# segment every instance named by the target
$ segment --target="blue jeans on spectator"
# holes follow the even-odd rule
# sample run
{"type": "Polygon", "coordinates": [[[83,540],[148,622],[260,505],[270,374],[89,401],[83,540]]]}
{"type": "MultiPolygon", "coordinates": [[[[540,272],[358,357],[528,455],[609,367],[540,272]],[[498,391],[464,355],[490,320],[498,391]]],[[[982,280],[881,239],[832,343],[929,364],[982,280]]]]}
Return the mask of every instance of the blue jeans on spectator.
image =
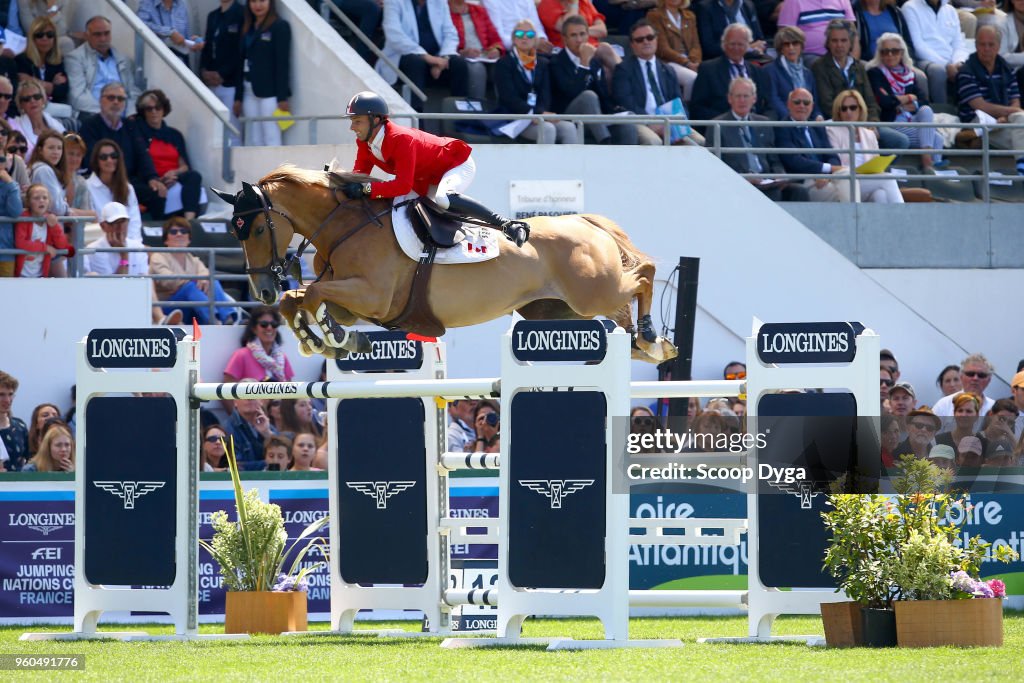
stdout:
{"type": "Polygon", "coordinates": [[[892,128],[880,127],[878,129],[879,133],[878,137],[879,147],[883,149],[908,149],[910,145],[910,141],[907,135],[892,128]]]}
{"type": "MultiPolygon", "coordinates": [[[[191,302],[208,301],[208,295],[200,289],[195,281],[188,281],[177,290],[168,300],[174,301],[191,302]]],[[[210,323],[209,309],[207,305],[191,307],[181,307],[184,325],[190,323],[195,319],[202,326],[210,323]]],[[[213,280],[213,299],[218,302],[235,302],[233,298],[224,291],[219,281],[213,280]]],[[[239,314],[238,309],[233,307],[216,307],[216,316],[223,324],[229,316],[239,314]]],[[[177,307],[172,305],[163,307],[164,314],[168,314],[177,307]]]]}

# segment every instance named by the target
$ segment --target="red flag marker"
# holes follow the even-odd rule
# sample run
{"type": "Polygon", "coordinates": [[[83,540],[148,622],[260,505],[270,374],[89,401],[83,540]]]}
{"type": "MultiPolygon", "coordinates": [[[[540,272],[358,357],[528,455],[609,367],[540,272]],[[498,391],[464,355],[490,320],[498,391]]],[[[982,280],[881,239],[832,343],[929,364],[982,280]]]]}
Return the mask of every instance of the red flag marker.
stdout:
{"type": "Polygon", "coordinates": [[[436,342],[437,338],[435,337],[420,335],[413,333],[407,333],[406,338],[411,341],[428,342],[436,342]]]}

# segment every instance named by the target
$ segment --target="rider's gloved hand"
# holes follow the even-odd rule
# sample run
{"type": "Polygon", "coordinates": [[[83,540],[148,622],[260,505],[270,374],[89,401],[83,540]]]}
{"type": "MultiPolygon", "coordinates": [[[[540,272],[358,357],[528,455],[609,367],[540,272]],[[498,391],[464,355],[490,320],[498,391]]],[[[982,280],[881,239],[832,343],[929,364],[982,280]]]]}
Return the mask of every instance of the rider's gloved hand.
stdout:
{"type": "Polygon", "coordinates": [[[343,184],[341,188],[346,197],[350,199],[357,199],[364,196],[364,188],[363,184],[355,182],[349,182],[343,184]]]}

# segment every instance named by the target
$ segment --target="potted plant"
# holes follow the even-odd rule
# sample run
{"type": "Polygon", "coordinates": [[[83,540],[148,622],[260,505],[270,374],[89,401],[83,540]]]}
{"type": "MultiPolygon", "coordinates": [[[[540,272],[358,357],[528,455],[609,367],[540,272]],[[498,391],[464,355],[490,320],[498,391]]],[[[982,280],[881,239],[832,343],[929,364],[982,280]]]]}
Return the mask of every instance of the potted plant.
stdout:
{"type": "Polygon", "coordinates": [[[231,522],[223,509],[212,515],[213,536],[212,543],[200,542],[220,566],[220,573],[227,588],[225,619],[225,633],[279,633],[287,631],[302,631],[307,630],[306,575],[325,563],[303,567],[302,562],[312,547],[319,545],[327,552],[324,538],[307,539],[325,526],[329,520],[326,515],[306,527],[292,545],[286,548],[287,535],[279,506],[263,502],[255,489],[243,492],[232,442],[225,449],[234,490],[237,521],[231,522]],[[304,540],[305,545],[298,550],[289,568],[284,570],[285,561],[304,540]]]}

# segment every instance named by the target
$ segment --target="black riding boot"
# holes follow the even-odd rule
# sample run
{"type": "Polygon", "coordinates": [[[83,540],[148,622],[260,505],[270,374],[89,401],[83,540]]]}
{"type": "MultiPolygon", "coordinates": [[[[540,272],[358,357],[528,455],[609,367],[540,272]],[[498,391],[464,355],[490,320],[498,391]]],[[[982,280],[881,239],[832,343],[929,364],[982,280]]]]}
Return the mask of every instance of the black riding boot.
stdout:
{"type": "Polygon", "coordinates": [[[508,239],[514,242],[520,247],[529,239],[530,228],[524,221],[510,220],[494,212],[474,199],[462,194],[451,192],[446,195],[449,202],[449,211],[456,214],[488,223],[501,230],[508,239]]]}

